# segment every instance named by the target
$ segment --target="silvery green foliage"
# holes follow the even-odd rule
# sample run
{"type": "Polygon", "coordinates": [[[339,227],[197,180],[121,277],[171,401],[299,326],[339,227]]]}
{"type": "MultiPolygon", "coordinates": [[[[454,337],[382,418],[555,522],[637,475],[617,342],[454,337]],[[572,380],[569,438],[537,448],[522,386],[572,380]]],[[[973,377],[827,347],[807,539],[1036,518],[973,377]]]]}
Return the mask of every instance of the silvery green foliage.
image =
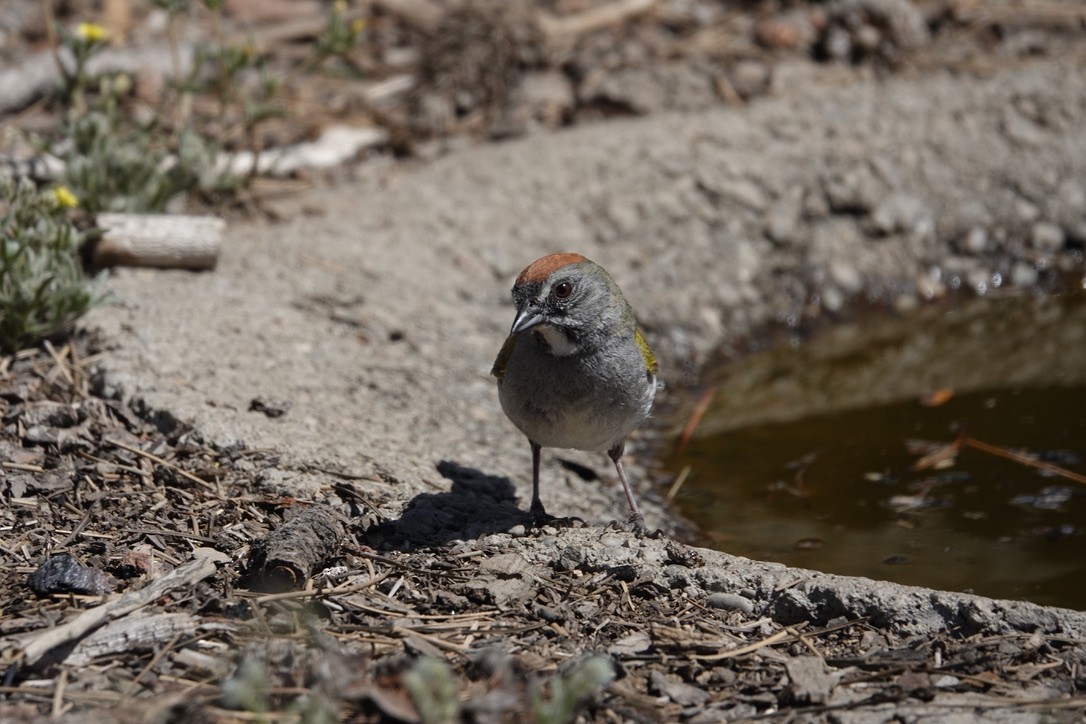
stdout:
{"type": "Polygon", "coordinates": [[[615,675],[614,668],[610,660],[603,656],[590,656],[554,677],[549,683],[549,696],[544,697],[538,689],[532,693],[532,710],[536,724],[563,724],[572,721],[577,706],[590,696],[611,682],[615,675]]]}
{"type": "Polygon", "coordinates": [[[460,704],[458,696],[458,686],[450,668],[445,662],[434,658],[423,657],[404,675],[404,683],[410,693],[421,721],[425,724],[446,724],[460,721],[460,704]]]}
{"type": "Polygon", "coordinates": [[[221,683],[221,692],[224,705],[233,709],[259,714],[267,712],[269,708],[267,675],[267,669],[262,659],[247,657],[241,661],[234,673],[221,683]]]}
{"type": "Polygon", "coordinates": [[[39,191],[31,182],[3,180],[0,184],[0,349],[12,352],[34,344],[51,335],[66,331],[81,315],[106,298],[99,279],[87,280],[82,271],[77,253],[83,237],[66,218],[65,209],[53,192],[39,191]]]}

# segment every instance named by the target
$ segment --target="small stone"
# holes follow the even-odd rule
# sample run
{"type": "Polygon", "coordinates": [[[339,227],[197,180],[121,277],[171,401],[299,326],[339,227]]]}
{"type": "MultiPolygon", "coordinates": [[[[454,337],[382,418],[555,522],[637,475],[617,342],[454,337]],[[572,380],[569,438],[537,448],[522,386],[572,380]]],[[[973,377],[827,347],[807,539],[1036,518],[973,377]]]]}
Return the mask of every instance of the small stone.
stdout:
{"type": "Polygon", "coordinates": [[[1063,229],[1059,226],[1055,224],[1046,222],[1040,222],[1033,225],[1031,233],[1030,242],[1032,247],[1041,251],[1048,252],[1056,252],[1061,250],[1065,241],[1065,235],[1063,229]]]}
{"type": "Polygon", "coordinates": [[[752,602],[746,598],[737,594],[726,593],[722,592],[717,592],[709,595],[706,600],[706,605],[712,608],[717,608],[727,610],[737,610],[749,614],[753,613],[754,608],[752,602]]]}
{"type": "Polygon", "coordinates": [[[796,204],[789,201],[782,201],[773,205],[767,212],[767,221],[766,234],[773,242],[783,245],[793,243],[796,239],[796,235],[799,219],[800,211],[796,204]]]}
{"type": "Polygon", "coordinates": [[[684,682],[674,681],[662,672],[658,670],[651,670],[650,675],[650,691],[658,695],[665,696],[681,706],[685,707],[702,705],[709,699],[710,695],[708,691],[684,682]]]}
{"type": "Polygon", "coordinates": [[[513,537],[516,538],[524,537],[527,533],[525,526],[521,524],[518,524],[509,529],[508,534],[513,537]]]}
{"type": "Polygon", "coordinates": [[[485,560],[479,566],[481,572],[494,574],[500,577],[515,577],[523,575],[529,568],[528,562],[520,555],[516,553],[504,553],[485,560]]]}
{"type": "Polygon", "coordinates": [[[985,228],[979,227],[973,227],[966,235],[963,244],[964,249],[970,253],[975,254],[980,254],[985,251],[988,245],[988,234],[985,228]]]}
{"type": "Polygon", "coordinates": [[[974,269],[967,273],[967,282],[972,289],[979,295],[983,295],[989,291],[990,276],[987,270],[979,269],[974,269]]]}
{"type": "Polygon", "coordinates": [[[833,286],[825,286],[821,293],[821,301],[823,308],[831,312],[837,312],[843,307],[845,298],[841,291],[833,286]]]}
{"type": "Polygon", "coordinates": [[[950,675],[942,675],[933,679],[931,683],[936,688],[949,688],[957,686],[961,683],[959,678],[951,675],[950,675]]]}
{"type": "Polygon", "coordinates": [[[764,94],[770,83],[771,72],[768,64],[755,60],[742,60],[735,63],[728,73],[729,80],[734,90],[742,99],[750,99],[764,94]]]}
{"type": "Polygon", "coordinates": [[[913,311],[919,306],[919,300],[915,294],[907,293],[903,293],[896,296],[894,300],[894,307],[896,311],[903,313],[913,311]]]}
{"type": "Polygon", "coordinates": [[[1026,222],[1031,222],[1036,220],[1040,214],[1040,211],[1036,205],[1025,199],[1018,199],[1015,204],[1015,209],[1019,217],[1026,222]]]}
{"type": "Polygon", "coordinates": [[[897,232],[916,233],[922,233],[930,229],[933,225],[930,212],[924,203],[914,195],[902,192],[891,195],[879,203],[870,216],[876,230],[884,235],[897,232]]]}
{"type": "Polygon", "coordinates": [[[67,553],[50,556],[28,579],[28,585],[36,595],[41,596],[64,593],[73,593],[87,595],[103,595],[113,590],[114,580],[112,576],[100,570],[84,566],[67,553]]]}
{"type": "Polygon", "coordinates": [[[863,280],[861,275],[855,267],[844,261],[840,260],[836,260],[829,265],[829,273],[833,280],[847,293],[853,294],[859,292],[863,287],[863,280]]]}
{"type": "Polygon", "coordinates": [[[1014,265],[1011,274],[1011,282],[1013,286],[1023,288],[1033,287],[1037,282],[1039,275],[1034,266],[1024,262],[1019,262],[1014,265]]]}
{"type": "Polygon", "coordinates": [[[523,105],[530,116],[547,127],[555,127],[561,124],[573,110],[576,101],[574,89],[568,77],[564,74],[557,71],[546,71],[526,74],[517,90],[517,103],[523,105]]]}

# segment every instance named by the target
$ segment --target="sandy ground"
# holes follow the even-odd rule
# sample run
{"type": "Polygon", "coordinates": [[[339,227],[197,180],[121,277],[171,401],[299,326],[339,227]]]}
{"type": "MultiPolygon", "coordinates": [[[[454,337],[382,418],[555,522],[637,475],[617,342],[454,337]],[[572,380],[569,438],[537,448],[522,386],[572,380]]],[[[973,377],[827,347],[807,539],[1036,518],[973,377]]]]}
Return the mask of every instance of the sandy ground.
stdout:
{"type": "MultiPolygon", "coordinates": [[[[1086,214],[1086,75],[1069,63],[1047,61],[1004,70],[985,80],[944,75],[834,86],[832,74],[800,67],[777,72],[778,96],[748,107],[617,122],[466,150],[421,167],[374,165],[361,168],[356,182],[296,199],[296,213],[286,223],[239,223],[230,227],[219,268],[212,274],[119,270],[110,284],[122,303],[95,311],[89,319],[111,346],[101,383],[159,413],[164,425],[191,425],[208,440],[281,451],[283,475],[253,483],[307,500],[335,481],[322,468],[364,476],[361,486],[390,501],[383,513],[395,519],[416,495],[448,489],[458,476],[510,479],[524,508],[530,493],[528,445],[501,413],[489,368],[513,317],[508,289],[518,270],[538,256],[559,250],[578,250],[608,268],[629,296],[674,387],[706,352],[765,323],[801,315],[817,293],[819,314],[858,294],[901,305],[960,286],[1043,283],[1053,266],[1075,270],[1076,233],[1086,214]],[[275,419],[249,409],[254,397],[289,404],[287,413],[275,419]],[[983,244],[963,244],[974,229],[984,230],[983,244]]],[[[562,469],[545,452],[543,497],[549,511],[601,524],[625,515],[623,497],[603,456],[569,454],[602,473],[603,483],[588,483],[562,469]]],[[[894,621],[912,614],[916,631],[959,620],[960,607],[939,605],[921,614],[915,597],[846,578],[850,598],[873,594],[894,621]]],[[[649,488],[637,439],[630,455],[650,525],[672,527],[668,515],[649,488]]],[[[712,559],[738,577],[763,575],[758,565],[721,555],[712,559]]],[[[825,621],[827,594],[796,603],[786,616],[817,609],[825,621]]],[[[1081,615],[1061,612],[1052,625],[1086,632],[1081,615]]],[[[461,536],[497,530],[478,522],[461,536]]],[[[1001,618],[1001,608],[990,609],[985,627],[1001,618]]]]}

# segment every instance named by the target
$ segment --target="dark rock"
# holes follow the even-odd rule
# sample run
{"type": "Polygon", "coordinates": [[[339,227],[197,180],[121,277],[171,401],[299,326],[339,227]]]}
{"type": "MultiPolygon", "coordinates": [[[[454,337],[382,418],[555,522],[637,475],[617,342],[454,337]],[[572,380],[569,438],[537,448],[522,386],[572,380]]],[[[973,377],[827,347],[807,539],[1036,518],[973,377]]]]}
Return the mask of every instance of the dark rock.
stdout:
{"type": "Polygon", "coordinates": [[[28,585],[35,594],[42,597],[54,594],[72,593],[86,595],[105,595],[113,590],[114,580],[110,575],[102,571],[82,565],[69,554],[62,553],[51,556],[28,577],[28,585]]]}

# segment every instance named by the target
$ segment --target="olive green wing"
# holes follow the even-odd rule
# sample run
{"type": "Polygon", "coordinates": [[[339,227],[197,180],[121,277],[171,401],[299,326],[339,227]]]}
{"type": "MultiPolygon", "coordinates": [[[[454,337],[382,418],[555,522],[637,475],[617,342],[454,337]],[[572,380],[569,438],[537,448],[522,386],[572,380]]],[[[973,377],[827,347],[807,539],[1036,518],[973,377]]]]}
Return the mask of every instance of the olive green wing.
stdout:
{"type": "Polygon", "coordinates": [[[657,374],[659,370],[659,365],[657,359],[640,329],[635,329],[635,340],[640,350],[646,366],[646,375],[653,376],[657,374]]]}
{"type": "Polygon", "coordinates": [[[516,335],[509,335],[505,341],[493,364],[490,374],[500,380],[504,375],[509,360],[513,352],[516,341],[516,335]]]}

